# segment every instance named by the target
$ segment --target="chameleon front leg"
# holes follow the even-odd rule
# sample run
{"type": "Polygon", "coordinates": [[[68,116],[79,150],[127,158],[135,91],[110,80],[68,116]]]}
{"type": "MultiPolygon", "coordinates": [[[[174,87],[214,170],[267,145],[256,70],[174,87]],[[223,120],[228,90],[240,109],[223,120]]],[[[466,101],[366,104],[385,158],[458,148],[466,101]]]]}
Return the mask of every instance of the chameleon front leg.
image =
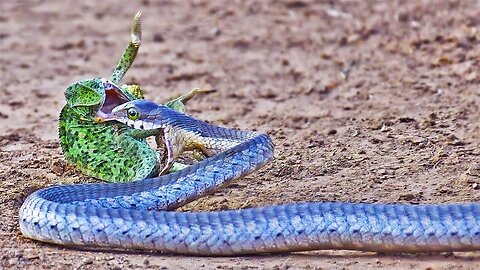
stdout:
{"type": "Polygon", "coordinates": [[[213,89],[211,90],[207,90],[198,88],[194,88],[187,93],[180,96],[166,103],[165,106],[180,112],[185,113],[186,109],[185,104],[191,99],[195,96],[199,94],[206,94],[211,93],[217,91],[213,89]]]}
{"type": "MultiPolygon", "coordinates": [[[[186,103],[190,100],[197,95],[208,94],[217,91],[215,90],[195,88],[180,96],[165,103],[165,106],[177,111],[184,113],[186,112],[186,103]]],[[[143,92],[139,85],[120,85],[121,89],[128,93],[137,99],[144,99],[143,92]]]]}

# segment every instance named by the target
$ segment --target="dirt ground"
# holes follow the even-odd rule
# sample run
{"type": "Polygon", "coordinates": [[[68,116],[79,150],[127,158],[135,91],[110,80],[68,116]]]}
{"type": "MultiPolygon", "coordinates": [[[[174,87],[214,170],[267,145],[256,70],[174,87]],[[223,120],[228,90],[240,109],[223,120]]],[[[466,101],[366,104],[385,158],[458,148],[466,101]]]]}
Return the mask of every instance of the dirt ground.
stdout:
{"type": "Polygon", "coordinates": [[[136,61],[124,82],[140,83],[149,99],[164,102],[194,87],[219,89],[216,93],[196,98],[188,104],[189,113],[199,118],[230,127],[261,130],[270,133],[276,145],[276,160],[259,171],[212,195],[189,204],[182,210],[213,210],[242,208],[290,202],[314,201],[438,203],[479,201],[480,197],[480,44],[480,3],[476,1],[237,1],[124,1],[121,5],[114,1],[0,1],[0,269],[252,269],[476,269],[480,268],[480,253],[416,254],[383,254],[359,252],[327,251],[292,254],[221,258],[174,256],[155,253],[109,252],[78,250],[31,241],[21,236],[17,222],[18,210],[25,196],[34,190],[52,184],[91,181],[65,162],[57,140],[57,116],[64,103],[63,92],[69,84],[80,79],[103,76],[108,77],[128,42],[131,17],[139,10],[143,11],[143,43],[136,61]]]}

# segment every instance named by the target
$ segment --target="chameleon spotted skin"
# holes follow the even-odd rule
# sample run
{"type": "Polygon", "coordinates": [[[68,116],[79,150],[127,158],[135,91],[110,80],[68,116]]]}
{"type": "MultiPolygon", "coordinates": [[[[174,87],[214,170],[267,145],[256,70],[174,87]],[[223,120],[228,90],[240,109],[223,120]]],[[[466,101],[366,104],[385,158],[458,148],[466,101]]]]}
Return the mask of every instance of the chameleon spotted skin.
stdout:
{"type": "MultiPolygon", "coordinates": [[[[94,124],[94,115],[99,106],[93,104],[104,98],[105,94],[99,79],[79,81],[68,88],[66,93],[67,103],[61,111],[59,119],[59,132],[60,144],[67,160],[75,164],[84,174],[106,181],[119,182],[136,180],[155,175],[158,171],[159,154],[148,145],[145,139],[132,137],[128,132],[121,132],[122,126],[117,124],[105,123],[94,124]],[[75,106],[81,103],[88,104],[88,106],[75,106]],[[76,98],[81,96],[83,100],[76,98]]],[[[129,96],[134,100],[134,96],[129,96]]]]}
{"type": "MultiPolygon", "coordinates": [[[[59,138],[63,153],[68,161],[74,164],[85,174],[105,181],[116,182],[134,181],[159,174],[160,155],[147,144],[145,137],[156,135],[157,131],[149,131],[145,132],[132,130],[121,124],[115,123],[94,123],[95,114],[104,103],[107,97],[104,86],[105,79],[95,78],[74,83],[67,88],[65,95],[67,102],[59,115],[59,138]]],[[[109,80],[112,85],[119,83],[134,61],[141,42],[140,11],[134,17],[131,29],[131,40],[109,80]]],[[[202,93],[198,88],[168,102],[167,106],[179,111],[185,111],[185,103],[197,94],[202,93]]],[[[128,100],[143,99],[143,94],[138,85],[122,85],[117,88],[128,100]]],[[[182,164],[176,163],[171,172],[183,168],[182,164]]]]}

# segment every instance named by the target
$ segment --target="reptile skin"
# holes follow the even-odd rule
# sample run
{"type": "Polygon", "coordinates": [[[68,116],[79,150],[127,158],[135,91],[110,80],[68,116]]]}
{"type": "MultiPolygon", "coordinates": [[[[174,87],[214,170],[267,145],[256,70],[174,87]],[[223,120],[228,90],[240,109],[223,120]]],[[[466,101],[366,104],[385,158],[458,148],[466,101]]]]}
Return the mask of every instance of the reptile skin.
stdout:
{"type": "MultiPolygon", "coordinates": [[[[346,249],[370,251],[400,252],[463,251],[480,250],[480,205],[476,203],[417,205],[394,204],[334,203],[301,203],[231,211],[187,213],[166,211],[182,205],[226,183],[258,169],[273,158],[273,144],[266,134],[221,128],[145,100],[138,100],[125,103],[122,108],[135,107],[140,113],[139,121],[152,123],[151,128],[168,126],[179,132],[197,131],[194,136],[215,143],[227,139],[238,141],[236,145],[181,171],[163,176],[130,183],[70,185],[56,186],[40,190],[30,195],[20,209],[20,229],[26,237],[56,244],[154,250],[171,253],[202,255],[230,255],[327,249],[346,249]]],[[[121,115],[114,115],[113,119],[124,120],[121,115]]]]}
{"type": "MultiPolygon", "coordinates": [[[[104,181],[113,182],[128,182],[158,175],[158,164],[161,158],[157,152],[149,146],[145,138],[154,135],[156,131],[130,130],[119,124],[95,123],[94,119],[99,110],[108,111],[122,102],[143,98],[142,90],[136,85],[117,85],[126,73],[134,61],[141,42],[140,12],[134,16],[131,27],[131,39],[109,80],[101,78],[83,80],[72,84],[65,90],[66,103],[60,114],[59,121],[59,139],[62,150],[67,160],[85,174],[104,181]]],[[[185,103],[197,94],[208,92],[197,89],[194,90],[168,102],[167,106],[179,111],[185,111],[185,103]]],[[[175,164],[172,171],[183,168],[182,164],[175,164]]]]}

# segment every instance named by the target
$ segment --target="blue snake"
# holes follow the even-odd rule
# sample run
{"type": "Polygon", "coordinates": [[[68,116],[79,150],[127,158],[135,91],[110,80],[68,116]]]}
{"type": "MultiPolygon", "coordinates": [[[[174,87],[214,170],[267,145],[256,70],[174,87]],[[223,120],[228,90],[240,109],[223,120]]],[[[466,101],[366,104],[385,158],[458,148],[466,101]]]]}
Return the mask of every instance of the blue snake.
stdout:
{"type": "Polygon", "coordinates": [[[480,203],[411,205],[405,204],[379,204],[328,202],[290,204],[247,209],[212,212],[180,212],[170,211],[261,167],[273,158],[274,146],[268,135],[261,133],[221,128],[145,100],[135,100],[115,108],[107,120],[117,120],[138,129],[160,129],[172,139],[175,144],[181,142],[184,149],[188,149],[190,141],[203,146],[209,157],[181,171],[131,183],[105,184],[58,185],[39,190],[31,194],[21,207],[19,218],[21,232],[28,238],[64,245],[153,250],[168,253],[200,255],[230,255],[286,252],[325,249],[340,249],[389,252],[423,252],[480,250],[480,203]]]}

